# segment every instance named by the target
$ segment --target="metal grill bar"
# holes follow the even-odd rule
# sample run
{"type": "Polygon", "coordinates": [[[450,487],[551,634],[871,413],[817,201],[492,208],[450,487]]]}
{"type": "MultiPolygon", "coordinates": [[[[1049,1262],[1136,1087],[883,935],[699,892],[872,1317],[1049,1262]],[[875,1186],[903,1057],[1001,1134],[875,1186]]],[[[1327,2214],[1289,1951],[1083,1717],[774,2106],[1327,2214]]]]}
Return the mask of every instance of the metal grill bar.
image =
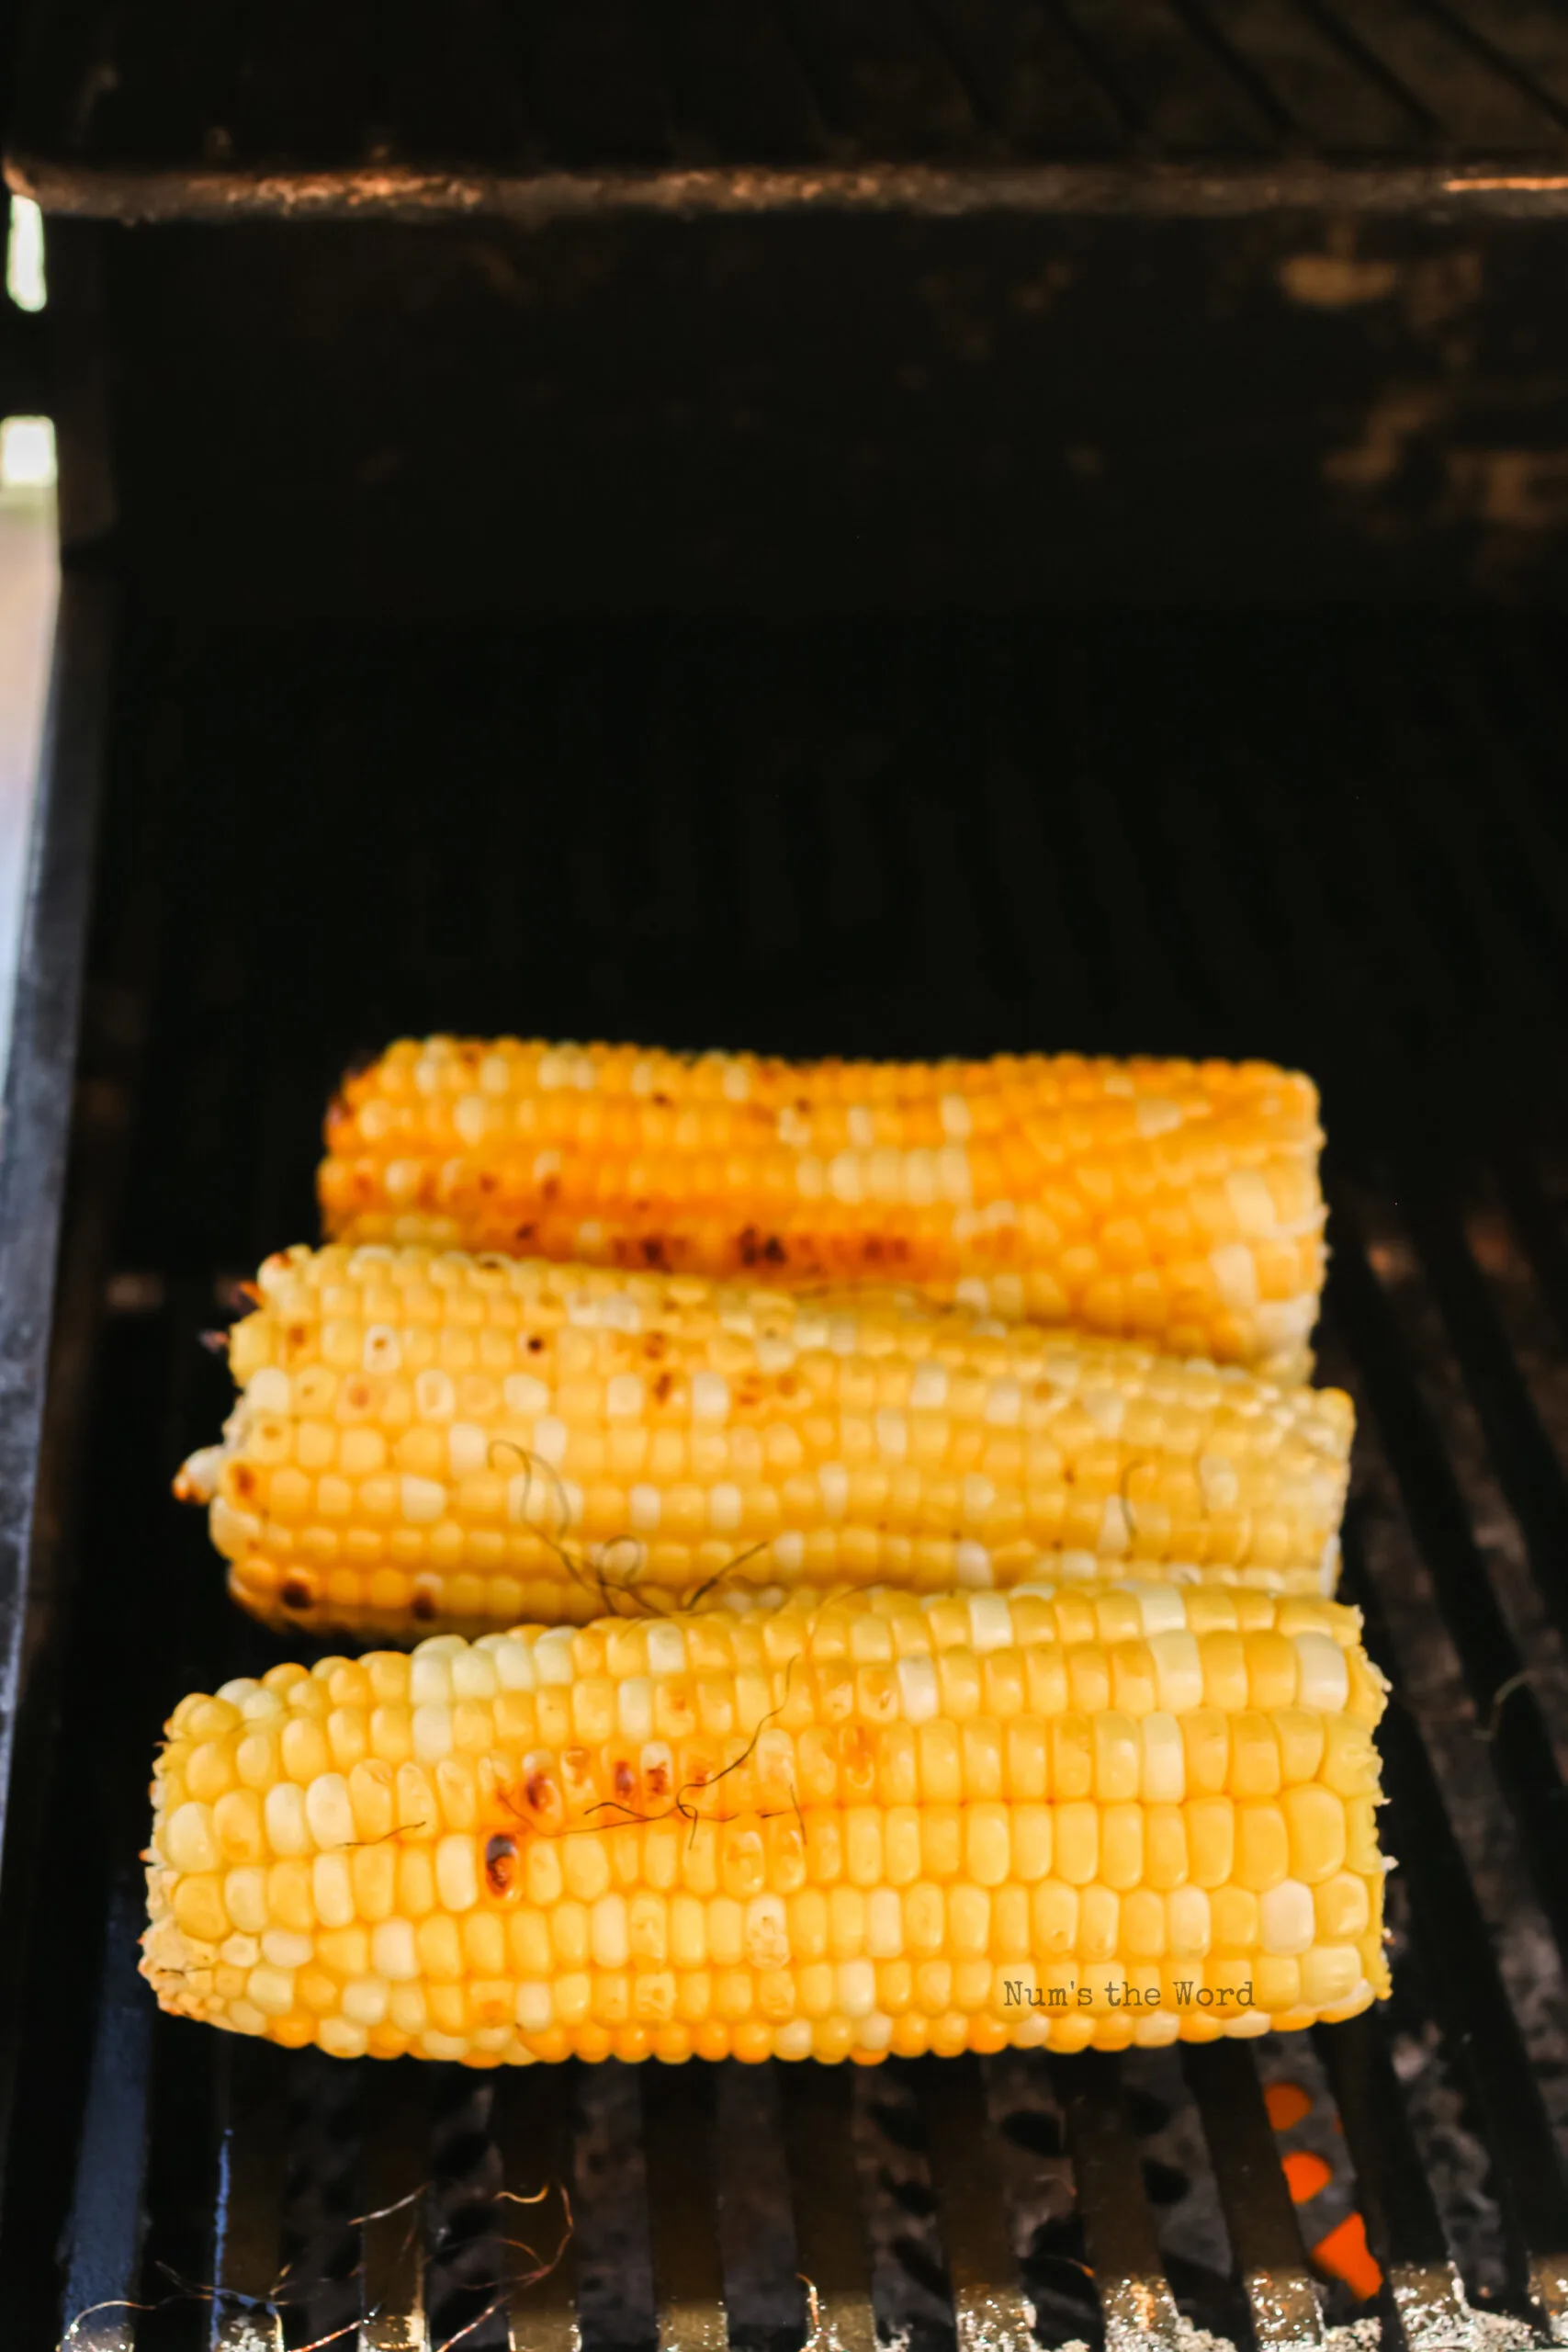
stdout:
{"type": "Polygon", "coordinates": [[[503,2205],[503,2237],[531,2245],[537,2259],[516,2248],[510,2258],[514,2279],[509,2308],[510,2352],[578,2352],[577,2261],[570,2228],[576,2191],[571,2126],[575,2070],[562,2066],[535,2068],[497,2084],[493,2121],[506,2189],[513,2198],[534,2199],[545,2192],[541,2203],[503,2205]],[[534,2282],[529,2274],[548,2263],[547,2275],[534,2282]]]}
{"type": "Polygon", "coordinates": [[[280,2243],[287,2167],[286,2087],[278,2064],[282,2053],[264,2044],[225,2039],[217,2057],[220,2125],[219,2165],[212,2278],[210,2352],[284,2352],[282,2320],[274,2300],[283,2266],[280,2243]]]}
{"type": "Polygon", "coordinates": [[[1185,2054],[1186,2070],[1199,2098],[1206,2133],[1259,2352],[1292,2352],[1321,2343],[1321,2314],[1254,2064],[1248,2052],[1233,2042],[1191,2046],[1185,2054]]]}
{"type": "Polygon", "coordinates": [[[1383,2266],[1387,2288],[1410,2352],[1426,2346],[1464,2346],[1474,2334],[1433,2198],[1412,2141],[1380,2021],[1365,2015],[1335,2030],[1314,2030],[1349,2143],[1370,2241],[1383,2266]]]}
{"type": "Polygon", "coordinates": [[[361,2171],[361,2352],[427,2352],[423,2289],[426,2262],[425,2201],[430,2165],[430,2134],[423,2098],[383,2068],[368,2069],[365,2088],[364,2150],[361,2171]]]}
{"type": "Polygon", "coordinates": [[[1135,2143],[1121,2106],[1114,2062],[1075,2057],[1056,2062],[1054,2070],[1066,2118],[1089,2265],[1095,2278],[1104,2316],[1107,2352],[1129,2352],[1145,2338],[1171,2352],[1179,2341],[1176,2308],[1168,2288],[1145,2198],[1135,2143]]]}
{"type": "MultiPolygon", "coordinates": [[[[1146,820],[1117,797],[1120,665],[1043,668],[1032,639],[931,684],[907,639],[895,658],[868,635],[837,656],[700,644],[596,639],[580,667],[551,645],[421,653],[431,710],[384,655],[314,683],[310,653],[269,654],[263,695],[254,654],[185,649],[178,752],[123,779],[151,862],[197,827],[232,884],[220,909],[175,871],[144,946],[160,977],[141,984],[156,1047],[121,1262],[160,1271],[146,1348],[116,1352],[111,1413],[176,1337],[164,1451],[209,1430],[223,1387],[190,1339],[210,1317],[211,1266],[237,1264],[308,1196],[308,1139],[295,1169],[254,1165],[256,1132],[292,1135],[304,1124],[302,1050],[331,1062],[350,1041],[319,1036],[324,967],[303,946],[265,1005],[247,1010],[245,973],[277,964],[272,910],[287,870],[304,940],[342,940],[343,1021],[372,1036],[404,1017],[397,989],[461,1000],[533,988],[610,1027],[634,983],[668,1035],[711,997],[709,902],[755,908],[726,951],[737,1024],[780,1021],[885,1020],[884,1003],[986,1038],[1011,1019],[1087,1038],[1154,1015],[1200,1041],[1233,1042],[1219,1023],[1238,975],[1284,1035],[1293,956],[1338,957],[1357,937],[1343,842],[1259,805],[1248,764],[1265,728],[1205,773],[1206,811],[1185,799],[1182,774],[1146,820]],[[450,901],[461,843],[438,838],[395,778],[454,752],[467,773],[485,752],[473,713],[486,699],[508,745],[525,723],[548,776],[549,826],[501,794],[484,811],[494,850],[455,937],[450,901]],[[417,945],[407,979],[388,979],[340,887],[289,860],[240,812],[267,779],[283,834],[322,807],[329,776],[351,806],[375,807],[391,841],[376,916],[417,945]],[[660,807],[622,837],[604,820],[616,768],[637,758],[660,778],[660,807]],[[528,857],[568,877],[521,955],[509,876],[528,857]],[[705,762],[768,787],[732,809],[705,779],[705,762]],[[958,744],[978,747],[959,808],[937,773],[958,744]],[[695,726],[689,712],[733,679],[738,710],[695,726]],[[206,794],[221,759],[231,763],[236,804],[206,794]],[[255,709],[254,740],[234,741],[233,708],[255,709]],[[616,933],[598,959],[594,918],[616,933]]],[[[1337,1327],[1373,1397],[1364,1444],[1387,1504],[1386,1442],[1422,1543],[1348,1544],[1347,1576],[1385,1661],[1420,1633],[1451,1655],[1419,1586],[1430,1571],[1472,1672],[1473,1714],[1434,1670],[1404,1672],[1383,1743],[1410,1940],[1397,1954],[1401,2068],[1433,2037],[1485,2146],[1514,2244],[1512,2302],[1546,2335],[1563,2327],[1568,2212],[1552,2132],[1525,2052],[1549,2046],[1550,2027],[1512,2008],[1529,1993],[1463,1861],[1503,1804],[1453,1826],[1472,1792],[1454,1768],[1518,1645],[1472,1531],[1476,1493],[1414,1363],[1422,1337],[1366,1252],[1414,1231],[1458,1362],[1492,1419],[1498,1470],[1522,1517],[1562,1434],[1488,1296],[1449,1194],[1405,1185],[1370,1227],[1367,1136],[1400,1130],[1420,1089],[1384,1086],[1382,1063],[1330,1109],[1348,1170],[1337,1236],[1337,1327]],[[1540,1454],[1506,1464],[1515,1382],[1537,1405],[1540,1454]]],[[[1462,2346],[1473,2330],[1436,2197],[1422,2178],[1431,2143],[1380,2026],[1320,2038],[1404,2332],[1462,2346]]],[[[716,2227],[740,2106],[717,2103],[703,2069],[639,2070],[665,2340],[719,2342],[741,2300],[733,2217],[716,2227]]],[[[1083,2229],[1113,2343],[1177,2332],[1144,2165],[1112,2066],[1085,2058],[1057,2068],[1083,2229]]],[[[1230,2045],[1189,2057],[1254,2335],[1271,2350],[1314,2340],[1314,2293],[1276,2172],[1249,2052],[1230,2045]]],[[[215,2275],[259,2302],[276,2283],[287,2098],[302,2078],[286,2057],[161,2026],[154,2090],[195,2099],[218,2064],[228,2199],[215,2275]]],[[[1028,2240],[1018,2165],[1002,2175],[974,2067],[915,2067],[959,2330],[977,2330],[999,2283],[1006,2335],[1023,2341],[1008,2204],[1028,2240]]],[[[822,2339],[869,2352],[874,2332],[862,2198],[848,2131],[852,2076],[779,2069],[794,2188],[795,2263],[816,2285],[822,2339]]],[[[363,2227],[362,2342],[375,2352],[423,2352],[422,2211],[432,2164],[425,2073],[366,2065],[360,2211],[398,2206],[363,2227]]],[[[148,1720],[202,1673],[276,1655],[225,1611],[197,1529],[167,1526],[151,1470],[114,1508],[168,1544],[152,1589],[167,1629],[135,1652],[148,1720]]],[[[526,2192],[584,2124],[562,2120],[573,2071],[496,2082],[482,2163],[526,2192]]],[[[1407,904],[1374,981],[1393,1060],[1424,990],[1422,928],[1438,899],[1413,855],[1407,904]]],[[[135,2271],[135,2189],[81,2168],[76,2248],[110,2245],[103,2277],[135,2271]]],[[[121,2082],[84,2065],[85,2150],[147,2108],[150,2083],[130,2036],[121,2082]]],[[[1530,1691],[1535,1750],[1493,1743],[1538,1854],[1550,1726],[1530,1691]]],[[[570,2347],[572,2297],[566,2271],[513,2300],[512,2339],[570,2347]]],[[[1052,2194],[1043,2245],[1074,2261],[1055,2109],[1043,2099],[1029,2119],[1052,2194]]],[[[1364,974],[1312,989],[1325,1071],[1340,1073],[1364,974]]],[[[1505,1162],[1548,1258],[1557,1213],[1528,1139],[1505,1162]]],[[[1142,671],[1176,746],[1191,729],[1176,662],[1142,671]]],[[[1460,889],[1442,901],[1446,958],[1483,934],[1483,899],[1460,889]]],[[[1008,2117],[1033,2065],[1012,2056],[991,2071],[991,2115],[1008,2117]]],[[[1378,908],[1388,841],[1359,839],[1364,903],[1378,908]]],[[[1533,854],[1551,905],[1556,820],[1539,810],[1533,854]]],[[[1229,647],[1209,721],[1249,691],[1229,647]]],[[[110,1747],[142,1771],[145,1735],[115,1715],[110,1747]]],[[[1562,1012],[1565,973],[1542,954],[1542,1020],[1562,1012]]],[[[159,2316],[103,2339],[157,2352],[159,2316]]],[[[171,2175],[149,2169],[156,2244],[171,2175]]],[[[502,2208],[502,2234],[532,2236],[531,2209],[502,2208]]],[[[75,1700],[72,1733],[97,1730],[96,1702],[75,1700]]],[[[1345,707],[1347,668],[1329,665],[1326,698],[1345,707]]],[[[1328,767],[1326,732],[1298,753],[1328,767]]]]}
{"type": "Polygon", "coordinates": [[[1021,2292],[1007,2207],[992,2145],[985,2087],[977,2061],[930,2061],[920,2069],[919,2092],[961,2352],[972,2347],[993,2347],[995,2352],[1029,2352],[1032,2313],[1021,2292]]]}
{"type": "Polygon", "coordinates": [[[661,2343],[667,2352],[724,2352],[728,2340],[717,2233],[713,2146],[713,2083],[706,2068],[672,2070],[655,2064],[643,2069],[640,2080],[646,2162],[661,2343]]]}
{"type": "Polygon", "coordinates": [[[786,2068],[781,2084],[798,2267],[809,2289],[809,2346],[817,2352],[837,2346],[844,2352],[874,2352],[876,2330],[869,2290],[869,2259],[853,2148],[852,2081],[848,2070],[802,2065],[786,2068]]]}

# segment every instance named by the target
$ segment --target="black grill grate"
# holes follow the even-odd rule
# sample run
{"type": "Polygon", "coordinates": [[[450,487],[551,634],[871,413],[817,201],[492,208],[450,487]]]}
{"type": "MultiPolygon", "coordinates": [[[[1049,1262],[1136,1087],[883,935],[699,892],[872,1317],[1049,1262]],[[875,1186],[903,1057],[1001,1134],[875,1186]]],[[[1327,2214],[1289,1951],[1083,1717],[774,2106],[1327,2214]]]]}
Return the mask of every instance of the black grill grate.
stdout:
{"type": "MultiPolygon", "coordinates": [[[[681,625],[383,635],[128,628],[117,697],[46,1470],[49,1492],[1,1923],[16,1981],[1,2247],[9,2345],[46,2346],[78,2312],[77,2352],[277,2351],[330,2338],[393,2352],[434,2343],[587,2352],[793,2351],[815,2312],[817,2352],[1023,2346],[1031,2305],[1043,2346],[1183,2342],[1184,2326],[1282,2352],[1368,2312],[1410,2348],[1568,2337],[1568,1932],[1562,1791],[1568,1758],[1564,1270],[1568,846],[1559,638],[1533,626],[1123,621],[782,630],[681,625]],[[502,2077],[290,2057],[152,2017],[133,1973],[147,1756],[174,1699],[280,1654],[227,1607],[201,1527],[167,1499],[168,1469],[224,1410],[226,1376],[196,1343],[231,1279],[310,1223],[312,1136],[330,1080],[357,1048],[432,1023],[869,1052],[975,1050],[1026,1042],[1280,1054],[1322,1075],[1334,1139],[1334,1271],[1323,1361],[1364,1412],[1346,1576],[1399,1693],[1386,1729],[1396,1996],[1385,2013],[1311,2039],[1051,2064],[1031,2058],[861,2071],[572,2069],[502,2077]],[[1314,2283],[1262,2091],[1291,2079],[1311,2107],[1301,2138],[1335,2163],[1307,2235],[1359,2207],[1387,2283],[1371,2305],[1314,2283]],[[565,2183],[576,2221],[565,2267],[509,2290],[559,2240],[561,2207],[506,2198],[565,2183]]],[[[87,645],[72,684],[88,714],[95,675],[87,645]]]]}
{"type": "Polygon", "coordinates": [[[90,212],[556,209],[615,203],[752,208],[787,203],[1210,206],[1235,181],[1247,204],[1309,199],[1337,185],[1369,200],[1431,203],[1456,170],[1539,204],[1561,200],[1568,148],[1568,21],[1555,0],[465,0],[435,19],[409,5],[339,6],[329,17],[298,0],[52,0],[41,9],[40,35],[12,148],[20,177],[55,208],[90,212]]]}

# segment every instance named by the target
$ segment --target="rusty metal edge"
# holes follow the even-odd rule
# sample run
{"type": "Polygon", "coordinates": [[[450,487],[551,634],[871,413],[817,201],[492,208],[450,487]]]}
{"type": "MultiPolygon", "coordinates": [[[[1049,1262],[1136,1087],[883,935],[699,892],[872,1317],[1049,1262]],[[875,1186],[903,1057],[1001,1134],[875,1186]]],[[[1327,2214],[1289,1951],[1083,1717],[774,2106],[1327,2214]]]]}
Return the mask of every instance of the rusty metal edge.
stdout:
{"type": "Polygon", "coordinates": [[[149,168],[62,159],[23,143],[6,157],[6,184],[52,215],[144,223],[175,220],[498,218],[533,225],[558,220],[624,212],[683,216],[797,211],[959,214],[992,212],[1225,218],[1267,211],[1330,209],[1458,221],[1475,215],[1525,218],[1568,217],[1568,172],[1522,164],[1460,169],[1440,164],[1377,169],[1301,159],[1284,164],[1188,166],[1147,162],[1102,164],[930,163],[481,173],[378,163],[337,168],[149,168]]]}

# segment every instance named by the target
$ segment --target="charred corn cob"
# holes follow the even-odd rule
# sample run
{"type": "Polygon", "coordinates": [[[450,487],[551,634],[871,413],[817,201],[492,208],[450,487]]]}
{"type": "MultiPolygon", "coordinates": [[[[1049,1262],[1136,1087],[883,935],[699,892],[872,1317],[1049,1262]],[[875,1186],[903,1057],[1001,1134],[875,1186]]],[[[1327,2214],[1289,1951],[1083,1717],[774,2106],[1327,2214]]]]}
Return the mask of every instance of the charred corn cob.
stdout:
{"type": "Polygon", "coordinates": [[[143,1969],[167,2009],[289,2045],[492,2064],[566,2058],[859,2058],[1043,2044],[1066,2050],[1245,2035],[1349,2016],[1386,1992],[1374,1744],[1385,1686],[1359,1646],[1356,1612],[1331,1603],[1221,1589],[1136,1587],[918,1599],[886,1590],[737,1618],[724,1613],[427,1641],[414,1652],[287,1667],[180,1704],[157,1768],[143,1969]]]}
{"type": "Polygon", "coordinates": [[[401,1043],[344,1083],[329,1116],[319,1193],[329,1237],[499,1250],[561,1260],[803,1284],[897,1279],[998,1314],[1136,1338],[1168,1353],[1245,1363],[1280,1380],[1306,1378],[1325,1263],[1316,1093],[1309,1080],[1264,1065],[1030,1057],[923,1065],[815,1063],[440,1037],[401,1043]]]}
{"type": "Polygon", "coordinates": [[[1343,1393],[1270,1387],[1239,1369],[1161,1360],[1133,1345],[993,1321],[911,1295],[847,1293],[835,1301],[534,1261],[340,1245],[278,1253],[260,1270],[258,1308],[231,1332],[231,1364],[243,1393],[221,1442],[186,1462],[175,1491],[208,1503],[236,1599],[269,1622],[412,1637],[439,1629],[479,1633],[525,1619],[583,1622],[630,1593],[663,1608],[697,1595],[890,1582],[921,1590],[1013,1584],[1038,1572],[1080,1579],[1116,1570],[1316,1592],[1332,1589],[1352,1419],[1343,1393]]]}

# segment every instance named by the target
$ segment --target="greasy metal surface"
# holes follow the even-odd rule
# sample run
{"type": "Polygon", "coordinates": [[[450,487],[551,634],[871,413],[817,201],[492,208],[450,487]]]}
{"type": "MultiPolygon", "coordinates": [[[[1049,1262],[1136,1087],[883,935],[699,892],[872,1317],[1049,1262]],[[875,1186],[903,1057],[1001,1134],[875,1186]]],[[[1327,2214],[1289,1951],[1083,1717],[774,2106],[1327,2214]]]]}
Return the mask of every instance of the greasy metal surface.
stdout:
{"type": "MultiPolygon", "coordinates": [[[[46,1691],[60,1655],[52,1606],[62,1566],[57,1555],[59,1492],[40,1472],[60,1246],[99,802],[111,609],[108,582],[87,572],[67,572],[62,580],[27,869],[8,1065],[0,1113],[0,1998],[19,1996],[32,1882],[45,1830],[39,1809],[14,1804],[10,1776],[19,1755],[34,1773],[48,1733],[46,1691]]],[[[0,2045],[0,2195],[7,2184],[19,2045],[9,2036],[0,2045]]],[[[54,1432],[61,1469],[74,1460],[69,1432],[54,1432]]],[[[81,1374],[68,1355],[60,1368],[66,1382],[81,1374]]]]}
{"type": "Polygon", "coordinates": [[[990,2146],[985,2086],[976,2062],[968,2059],[947,2063],[928,2061],[920,2069],[919,2091],[960,2352],[1028,2352],[1032,2317],[1021,2290],[1001,2177],[990,2146]]]}
{"type": "Polygon", "coordinates": [[[448,216],[502,219],[529,225],[621,212],[681,218],[701,213],[865,212],[1100,214],[1221,219],[1329,208],[1367,215],[1416,215],[1459,227],[1474,218],[1557,219],[1568,214],[1568,170],[1518,173],[1440,164],[1370,170],[1310,162],[1229,166],[870,163],[858,166],[553,172],[510,179],[485,175],[444,175],[378,166],[342,174],[107,171],[91,175],[21,147],[6,158],[9,185],[52,214],[138,223],[360,218],[416,221],[448,216]]]}
{"type": "Polygon", "coordinates": [[[1108,2352],[1130,2352],[1145,2337],[1169,2350],[1177,2342],[1177,2314],[1142,2188],[1136,2147],[1122,2104],[1116,2062],[1081,2056],[1059,2061],[1055,2069],[1062,2098],[1083,2222],[1087,2256],[1098,2285],[1103,2311],[1108,2352]]]}
{"type": "Polygon", "coordinates": [[[1321,2343],[1322,2318],[1251,2053],[1233,2042],[1191,2048],[1185,2055],[1189,2077],[1196,2086],[1207,2138],[1234,2243],[1247,2249],[1242,2281],[1259,2352],[1283,2352],[1321,2343]]]}
{"type": "MultiPolygon", "coordinates": [[[[304,2344],[346,2300],[372,2352],[570,2345],[568,2275],[522,2290],[514,2240],[555,2242],[538,2188],[551,2147],[573,2190],[578,2300],[586,2352],[664,2341],[792,2352],[810,2278],[828,2345],[869,2352],[874,2316],[921,2352],[948,2352],[1019,2262],[1045,2345],[1179,2341],[1186,2323],[1281,2348],[1313,2340],[1311,2292],[1270,2159],[1254,2075],[1308,2081],[1341,2215],[1359,2207],[1389,2285],[1377,2314],[1413,2348],[1562,2332],[1568,2081],[1556,1812],[1568,1728],[1551,1555],[1566,1415],[1560,1243],[1568,1183],[1562,646],[1548,626],[1165,620],[765,631],[723,627],[372,633],[162,628],[137,613],[116,718],[89,1033],[121,1036],[130,1165],[104,1327],[61,1763],[30,1779],[57,1930],[33,1944],[6,2030],[38,2049],[0,2246],[21,2352],[47,2352],[84,2291],[157,2308],[97,2315],[72,2342],[187,2352],[220,2322],[304,2344]],[[104,1942],[110,1893],[133,1894],[151,1740],[178,1694],[277,1655],[228,1609],[204,1543],[166,1500],[167,1466],[221,1407],[223,1379],[196,1339],[214,1319],[214,1281],[308,1224],[314,1120],[339,1063],[439,1004],[445,1020],[898,1052],[1065,1037],[1092,1046],[1275,1051],[1320,1071],[1336,1145],[1336,1257],[1325,1369],[1355,1384],[1363,1418],[1347,1575],[1400,1694],[1386,1731],[1395,1996],[1384,2018],[1317,2042],[1051,2065],[1032,2057],[831,2077],[608,2066],[513,2082],[409,2064],[340,2070],[148,2018],[141,2040],[116,2025],[140,2000],[123,1915],[104,1942]],[[757,2143],[795,2185],[769,2221],[757,2143]],[[1239,2316],[1215,2330],[1217,2270],[1239,2316]]],[[[100,1166],[102,1130],[83,1117],[77,1175],[100,1166]]],[[[1368,2316],[1345,2288],[1324,2285],[1334,2322],[1368,2316]]]]}
{"type": "Polygon", "coordinates": [[[808,2291],[809,2352],[874,2352],[875,2323],[869,2290],[868,2251],[855,2165],[852,2103],[852,2078],[848,2070],[801,2066],[786,2070],[781,2087],[797,2263],[808,2291]]]}
{"type": "Polygon", "coordinates": [[[361,2203],[360,2341],[364,2352],[426,2352],[428,2335],[424,2323],[423,2285],[426,2256],[424,2203],[429,2167],[427,2119],[420,2088],[407,2083],[405,2069],[402,2080],[378,2071],[367,2081],[364,2152],[359,2178],[361,2203]]]}
{"type": "Polygon", "coordinates": [[[509,2352],[578,2352],[581,2337],[577,2310],[577,2261],[570,2233],[575,2199],[572,2154],[574,2068],[538,2066],[498,2085],[494,2123],[507,2200],[502,2218],[513,2284],[508,2306],[509,2352]]]}
{"type": "Polygon", "coordinates": [[[1410,2352],[1448,2345],[1462,2352],[1473,2335],[1462,2288],[1448,2247],[1435,2200],[1423,2173],[1398,2093],[1397,2079],[1387,2053],[1382,2019],[1368,2014],[1336,2031],[1315,2032],[1352,2154],[1370,2240],[1382,2258],[1386,2286],[1410,2352]]]}
{"type": "Polygon", "coordinates": [[[671,0],[653,17],[624,0],[480,0],[450,15],[433,50],[415,13],[334,20],[255,0],[228,0],[188,33],[175,0],[48,0],[11,146],[14,178],[52,208],[121,218],[218,217],[230,213],[508,213],[534,219],[613,204],[679,209],[793,206],[1145,208],[1313,203],[1322,191],[1325,164],[1359,168],[1345,200],[1431,207],[1462,172],[1472,201],[1560,202],[1568,176],[1568,34],[1551,9],[1517,0],[1292,8],[1267,0],[1124,0],[1121,5],[1030,6],[1014,0],[868,0],[829,8],[818,0],[671,0]],[[1168,167],[1201,159],[1231,173],[1184,175],[1168,167]]]}
{"type": "Polygon", "coordinates": [[[641,2078],[644,2144],[661,2352],[723,2352],[728,2340],[716,2223],[717,2199],[713,2134],[715,2086],[709,2069],[669,2070],[656,2064],[644,2069],[641,2078]]]}
{"type": "Polygon", "coordinates": [[[276,2300],[283,2268],[281,2240],[287,2167],[286,2086],[278,2052],[235,2037],[217,2052],[219,2154],[211,2280],[210,2352],[283,2352],[282,2315],[276,2300]]]}

